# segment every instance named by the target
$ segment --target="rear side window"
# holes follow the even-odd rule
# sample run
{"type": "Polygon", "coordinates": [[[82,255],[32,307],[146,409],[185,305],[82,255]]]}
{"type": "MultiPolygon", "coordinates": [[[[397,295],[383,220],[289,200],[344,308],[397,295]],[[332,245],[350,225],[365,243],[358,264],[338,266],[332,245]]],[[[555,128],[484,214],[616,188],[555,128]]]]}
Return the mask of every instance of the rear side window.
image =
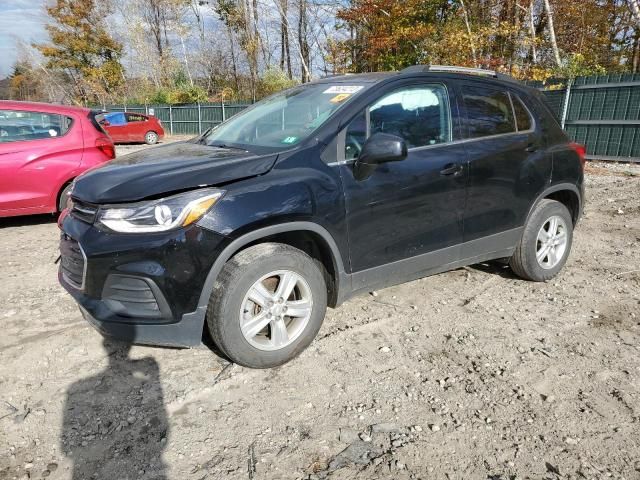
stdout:
{"type": "Polygon", "coordinates": [[[531,117],[529,112],[520,99],[520,98],[512,93],[511,96],[513,104],[517,126],[518,131],[526,131],[531,129],[533,124],[531,117]]]}
{"type": "Polygon", "coordinates": [[[478,138],[509,133],[516,132],[516,125],[510,99],[508,93],[503,91],[488,88],[478,87],[472,87],[464,86],[463,97],[467,112],[469,132],[469,138],[478,138]]]}
{"type": "Polygon", "coordinates": [[[127,113],[126,116],[128,122],[142,122],[146,120],[147,120],[145,116],[139,114],[131,113],[127,113]]]}
{"type": "Polygon", "coordinates": [[[49,138],[61,137],[67,133],[72,125],[72,118],[62,115],[38,112],[34,112],[7,110],[0,110],[0,143],[5,143],[19,141],[28,141],[49,138]]]}

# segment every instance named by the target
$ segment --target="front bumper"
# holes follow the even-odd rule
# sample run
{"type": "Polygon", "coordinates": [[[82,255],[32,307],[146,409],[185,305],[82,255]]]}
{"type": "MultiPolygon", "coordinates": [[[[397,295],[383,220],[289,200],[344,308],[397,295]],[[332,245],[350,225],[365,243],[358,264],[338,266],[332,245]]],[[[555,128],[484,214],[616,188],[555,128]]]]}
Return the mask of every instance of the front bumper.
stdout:
{"type": "Polygon", "coordinates": [[[120,234],[102,231],[90,224],[67,214],[61,224],[62,233],[61,244],[62,260],[58,275],[60,283],[76,300],[84,317],[103,335],[141,344],[190,347],[201,342],[206,307],[198,307],[203,286],[213,263],[227,242],[227,238],[196,225],[175,231],[148,235],[120,234]],[[73,252],[82,252],[73,258],[73,252]]]}

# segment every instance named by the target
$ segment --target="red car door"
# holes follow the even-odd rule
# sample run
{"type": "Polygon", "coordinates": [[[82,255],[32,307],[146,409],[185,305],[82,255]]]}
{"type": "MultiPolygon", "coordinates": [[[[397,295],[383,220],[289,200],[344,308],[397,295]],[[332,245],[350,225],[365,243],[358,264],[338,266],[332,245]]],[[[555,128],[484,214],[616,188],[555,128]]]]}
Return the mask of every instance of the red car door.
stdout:
{"type": "Polygon", "coordinates": [[[52,195],[52,191],[61,171],[65,172],[80,165],[83,153],[83,141],[81,120],[69,114],[61,115],[49,113],[13,110],[0,110],[0,212],[24,210],[24,214],[45,206],[52,195]]]}
{"type": "Polygon", "coordinates": [[[144,137],[147,130],[147,117],[141,114],[135,113],[127,113],[128,131],[129,137],[131,142],[144,142],[144,137]]]}
{"type": "Polygon", "coordinates": [[[131,141],[129,131],[129,126],[124,112],[111,112],[103,114],[104,118],[100,122],[104,129],[112,139],[114,143],[125,143],[131,141]]]}

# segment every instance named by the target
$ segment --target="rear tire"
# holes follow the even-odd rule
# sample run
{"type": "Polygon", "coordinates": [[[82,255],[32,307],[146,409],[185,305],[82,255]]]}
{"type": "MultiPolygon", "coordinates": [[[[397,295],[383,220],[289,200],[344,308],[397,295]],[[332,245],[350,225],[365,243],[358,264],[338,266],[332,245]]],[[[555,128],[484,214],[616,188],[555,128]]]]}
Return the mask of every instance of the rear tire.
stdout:
{"type": "Polygon", "coordinates": [[[566,206],[559,202],[544,198],[533,210],[526,225],[521,239],[509,263],[514,273],[524,279],[539,282],[547,281],[556,276],[565,264],[571,250],[573,234],[573,224],[572,217],[566,206]]]}
{"type": "Polygon", "coordinates": [[[314,339],[323,322],[327,304],[327,289],[323,274],[313,259],[300,250],[287,245],[275,243],[263,243],[248,248],[240,252],[227,262],[216,281],[209,303],[207,314],[207,325],[212,338],[218,348],[233,362],[252,368],[270,368],[286,363],[301,353],[314,339]]]}
{"type": "Polygon", "coordinates": [[[147,145],[154,145],[158,142],[159,138],[157,133],[153,131],[150,131],[145,134],[144,140],[147,145]]]}

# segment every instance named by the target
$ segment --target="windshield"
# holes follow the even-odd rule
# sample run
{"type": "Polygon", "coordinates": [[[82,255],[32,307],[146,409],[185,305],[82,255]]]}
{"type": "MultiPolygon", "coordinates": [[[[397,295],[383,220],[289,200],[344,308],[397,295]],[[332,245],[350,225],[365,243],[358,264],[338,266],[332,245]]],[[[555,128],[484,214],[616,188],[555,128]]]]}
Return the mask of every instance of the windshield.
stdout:
{"type": "Polygon", "coordinates": [[[269,147],[279,150],[294,146],[310,136],[317,129],[337,110],[346,103],[358,92],[363,89],[364,85],[328,84],[321,84],[300,86],[271,96],[259,102],[252,107],[240,113],[203,136],[199,141],[208,145],[244,148],[251,151],[252,147],[269,147]]]}

